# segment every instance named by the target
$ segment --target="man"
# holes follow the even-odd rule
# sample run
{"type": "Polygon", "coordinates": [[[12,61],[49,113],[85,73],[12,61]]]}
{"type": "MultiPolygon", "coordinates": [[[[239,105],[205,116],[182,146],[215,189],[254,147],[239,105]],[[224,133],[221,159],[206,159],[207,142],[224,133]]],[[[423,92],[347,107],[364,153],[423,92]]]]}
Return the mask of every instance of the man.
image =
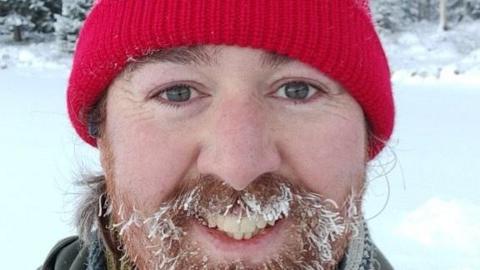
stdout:
{"type": "Polygon", "coordinates": [[[79,206],[78,225],[80,236],[63,240],[54,248],[42,269],[387,269],[392,268],[372,242],[362,216],[361,205],[368,162],[380,152],[392,132],[394,112],[388,65],[372,23],[367,4],[359,0],[327,0],[305,1],[277,0],[103,0],[97,2],[86,21],[78,42],[68,90],[68,110],[74,127],[83,140],[99,149],[104,175],[82,181],[89,189],[84,203],[79,206]]]}

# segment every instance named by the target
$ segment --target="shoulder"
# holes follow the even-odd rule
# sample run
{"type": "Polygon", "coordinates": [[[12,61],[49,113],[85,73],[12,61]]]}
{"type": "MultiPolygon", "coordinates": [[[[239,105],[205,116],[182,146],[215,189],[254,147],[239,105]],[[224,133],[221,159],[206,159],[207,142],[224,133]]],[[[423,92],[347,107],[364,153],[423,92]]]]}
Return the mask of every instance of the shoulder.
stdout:
{"type": "Polygon", "coordinates": [[[380,250],[374,245],[374,252],[373,261],[374,269],[383,270],[393,270],[393,267],[380,250]]]}
{"type": "Polygon", "coordinates": [[[88,248],[84,247],[81,240],[77,236],[73,236],[64,239],[60,241],[53,247],[44,263],[38,270],[75,270],[86,269],[87,263],[88,252],[88,248]]]}

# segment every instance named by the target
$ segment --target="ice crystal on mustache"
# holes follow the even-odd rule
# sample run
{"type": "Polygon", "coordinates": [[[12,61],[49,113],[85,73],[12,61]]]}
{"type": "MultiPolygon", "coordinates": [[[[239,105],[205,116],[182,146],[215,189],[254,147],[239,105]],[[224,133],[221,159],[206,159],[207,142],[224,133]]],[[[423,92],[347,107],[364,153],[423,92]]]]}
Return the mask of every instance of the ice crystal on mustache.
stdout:
{"type": "Polygon", "coordinates": [[[248,217],[257,215],[258,216],[263,216],[264,219],[268,221],[274,221],[279,219],[282,215],[286,217],[288,216],[293,195],[290,187],[284,184],[278,185],[278,193],[272,196],[266,200],[259,198],[258,192],[254,193],[247,191],[241,194],[241,198],[239,201],[246,213],[248,217]]]}
{"type": "Polygon", "coordinates": [[[178,190],[176,194],[159,206],[155,213],[147,215],[133,208],[128,211],[119,203],[117,216],[119,221],[115,226],[125,246],[124,255],[135,263],[139,257],[146,257],[139,263],[148,269],[318,269],[323,270],[335,265],[344,249],[339,251],[339,242],[355,229],[359,214],[352,194],[349,199],[340,209],[334,201],[323,199],[320,195],[306,191],[281,178],[269,177],[255,182],[244,190],[237,191],[213,178],[204,178],[178,190]],[[217,214],[235,214],[251,216],[262,216],[267,220],[274,220],[287,216],[293,221],[296,235],[299,240],[288,245],[266,261],[258,265],[251,266],[246,262],[238,261],[225,264],[213,264],[201,250],[187,239],[188,222],[193,218],[200,219],[217,214]],[[148,249],[147,255],[138,249],[148,249]]]}

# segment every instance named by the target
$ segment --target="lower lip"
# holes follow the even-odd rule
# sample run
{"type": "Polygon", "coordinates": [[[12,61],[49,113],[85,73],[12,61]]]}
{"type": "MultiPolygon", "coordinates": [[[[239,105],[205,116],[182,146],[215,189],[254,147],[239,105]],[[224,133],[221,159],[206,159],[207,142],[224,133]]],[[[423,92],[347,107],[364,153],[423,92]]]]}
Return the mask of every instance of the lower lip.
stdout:
{"type": "Polygon", "coordinates": [[[278,241],[281,245],[282,237],[281,233],[286,226],[287,220],[281,219],[276,222],[274,226],[265,228],[260,232],[249,239],[237,240],[228,236],[223,232],[216,229],[209,228],[194,221],[193,228],[194,233],[198,232],[201,237],[207,238],[208,243],[212,243],[215,248],[225,252],[233,252],[238,253],[240,250],[244,255],[248,250],[257,251],[264,246],[271,248],[273,243],[278,241]]]}

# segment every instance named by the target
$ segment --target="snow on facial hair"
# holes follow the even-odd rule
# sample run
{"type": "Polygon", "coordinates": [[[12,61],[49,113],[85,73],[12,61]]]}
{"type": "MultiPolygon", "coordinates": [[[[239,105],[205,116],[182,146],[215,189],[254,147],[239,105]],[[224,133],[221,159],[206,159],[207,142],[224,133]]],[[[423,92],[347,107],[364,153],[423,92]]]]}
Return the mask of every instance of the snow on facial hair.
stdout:
{"type": "Polygon", "coordinates": [[[123,245],[124,259],[130,260],[132,264],[142,265],[148,269],[306,269],[316,269],[323,270],[330,269],[336,265],[345,247],[345,238],[356,232],[359,216],[355,202],[359,197],[352,191],[344,205],[340,207],[332,200],[322,198],[319,194],[313,193],[293,185],[287,180],[277,175],[266,174],[242,191],[237,191],[212,176],[203,177],[181,187],[152,214],[147,215],[134,208],[127,211],[122,202],[117,202],[117,223],[113,227],[122,239],[123,245]],[[240,261],[232,262],[228,264],[215,264],[196,246],[188,240],[188,221],[195,219],[203,220],[210,214],[228,214],[235,208],[240,215],[258,215],[270,220],[287,217],[293,220],[298,247],[285,248],[272,258],[259,265],[253,265],[240,261]],[[138,251],[143,248],[144,254],[138,251]]]}

